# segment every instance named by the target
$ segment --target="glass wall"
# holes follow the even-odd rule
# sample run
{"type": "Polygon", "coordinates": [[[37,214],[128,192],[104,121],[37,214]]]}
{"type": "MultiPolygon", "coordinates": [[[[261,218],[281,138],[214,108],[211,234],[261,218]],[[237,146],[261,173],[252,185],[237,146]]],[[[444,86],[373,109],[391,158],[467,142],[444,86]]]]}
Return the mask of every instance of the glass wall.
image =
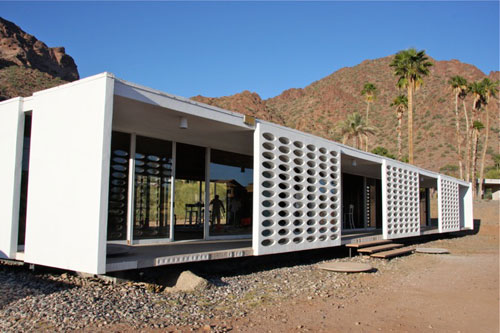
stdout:
{"type": "Polygon", "coordinates": [[[135,143],[131,142],[131,134],[113,131],[111,142],[108,224],[108,240],[119,241],[127,241],[127,230],[133,230],[132,241],[158,239],[173,240],[203,239],[207,227],[211,236],[223,236],[251,234],[252,230],[253,160],[250,156],[215,150],[210,150],[210,175],[206,174],[207,149],[203,147],[140,136],[135,136],[135,143]],[[131,175],[130,158],[134,158],[134,183],[129,185],[131,175]],[[127,224],[129,199],[132,207],[130,226],[127,224]],[[172,181],[175,181],[175,192],[172,197],[172,181]],[[133,193],[129,194],[128,188],[133,185],[133,193]],[[173,171],[174,158],[176,164],[174,178],[173,171]],[[210,180],[210,184],[205,183],[207,175],[210,180]],[[205,202],[207,194],[210,200],[205,202]]]}
{"type": "Polygon", "coordinates": [[[212,149],[210,156],[210,200],[209,207],[210,227],[209,232],[210,236],[251,234],[252,230],[252,206],[253,184],[253,157],[249,156],[212,149]]]}
{"type": "Polygon", "coordinates": [[[108,230],[107,234],[108,240],[125,240],[127,235],[126,229],[127,225],[127,210],[128,188],[129,161],[130,141],[130,134],[122,133],[113,131],[111,139],[111,152],[110,171],[109,192],[108,215],[108,230]]]}
{"type": "Polygon", "coordinates": [[[134,224],[133,239],[144,239],[170,238],[170,211],[171,189],[172,163],[172,142],[139,136],[136,137],[135,168],[134,215],[134,224]]]}
{"type": "Polygon", "coordinates": [[[205,159],[206,149],[202,147],[186,144],[176,143],[176,164],[175,197],[174,201],[175,209],[175,233],[174,240],[197,239],[203,239],[204,214],[205,208],[205,159]]]}

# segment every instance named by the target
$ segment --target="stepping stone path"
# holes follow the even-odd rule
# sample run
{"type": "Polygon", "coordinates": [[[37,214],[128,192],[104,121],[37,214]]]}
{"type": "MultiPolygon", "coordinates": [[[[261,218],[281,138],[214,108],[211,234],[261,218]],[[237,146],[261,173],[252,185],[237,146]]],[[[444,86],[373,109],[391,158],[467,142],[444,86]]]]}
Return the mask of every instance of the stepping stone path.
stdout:
{"type": "Polygon", "coordinates": [[[451,253],[446,249],[440,248],[416,248],[416,252],[418,253],[433,254],[447,254],[451,253]]]}
{"type": "Polygon", "coordinates": [[[371,265],[362,263],[346,262],[334,262],[330,263],[326,263],[318,265],[319,270],[320,269],[337,272],[355,273],[371,271],[373,268],[371,265]]]}

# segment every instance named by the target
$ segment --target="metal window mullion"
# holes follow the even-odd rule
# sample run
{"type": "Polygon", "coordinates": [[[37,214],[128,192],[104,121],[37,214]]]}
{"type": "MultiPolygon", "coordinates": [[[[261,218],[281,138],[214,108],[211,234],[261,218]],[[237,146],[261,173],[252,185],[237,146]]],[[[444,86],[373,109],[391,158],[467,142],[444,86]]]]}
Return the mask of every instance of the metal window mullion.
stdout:
{"type": "Polygon", "coordinates": [[[135,199],[135,164],[136,142],[136,134],[132,132],[130,139],[129,172],[128,184],[127,213],[127,244],[133,244],[133,229],[134,223],[135,199]]]}
{"type": "Polygon", "coordinates": [[[211,150],[208,146],[205,151],[205,184],[204,215],[204,239],[206,240],[210,238],[209,231],[209,211],[210,189],[210,168],[211,150]]]}
{"type": "Polygon", "coordinates": [[[174,236],[175,214],[175,204],[174,202],[175,198],[175,194],[176,160],[176,142],[172,142],[172,160],[171,177],[170,182],[171,180],[170,207],[170,226],[169,239],[170,241],[174,241],[174,236]]]}
{"type": "Polygon", "coordinates": [[[367,213],[368,215],[367,204],[368,204],[367,197],[367,181],[366,177],[363,177],[363,220],[364,228],[368,228],[368,218],[367,213]]]}

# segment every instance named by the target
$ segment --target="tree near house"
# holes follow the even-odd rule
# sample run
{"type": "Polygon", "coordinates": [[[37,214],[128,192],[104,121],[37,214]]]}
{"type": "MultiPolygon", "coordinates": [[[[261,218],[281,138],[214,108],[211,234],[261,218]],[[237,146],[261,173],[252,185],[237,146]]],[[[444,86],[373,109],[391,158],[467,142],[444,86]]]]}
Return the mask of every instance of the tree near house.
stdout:
{"type": "Polygon", "coordinates": [[[368,83],[365,83],[361,92],[361,95],[365,97],[365,100],[367,104],[366,115],[366,123],[369,124],[369,116],[370,106],[376,98],[377,89],[375,85],[371,83],[367,82],[368,83]]]}
{"type": "Polygon", "coordinates": [[[393,101],[390,105],[391,107],[395,107],[397,116],[398,124],[397,129],[396,127],[397,133],[397,159],[401,161],[402,155],[402,122],[404,111],[408,109],[408,100],[406,96],[404,95],[398,95],[393,101]]]}
{"type": "Polygon", "coordinates": [[[423,83],[423,78],[429,74],[429,68],[433,65],[430,61],[429,62],[424,50],[418,51],[414,48],[409,48],[411,49],[399,51],[396,55],[390,65],[394,70],[394,75],[398,77],[397,86],[399,88],[407,88],[408,108],[408,143],[409,163],[414,164],[413,141],[413,97],[414,93],[423,83]]]}
{"type": "Polygon", "coordinates": [[[372,127],[366,125],[365,121],[361,115],[357,112],[349,114],[346,119],[339,124],[339,128],[343,139],[343,144],[346,144],[348,140],[353,139],[353,146],[358,149],[360,148],[363,138],[368,139],[368,134],[376,134],[376,129],[372,127]]]}
{"type": "Polygon", "coordinates": [[[396,156],[392,155],[386,148],[381,146],[378,146],[371,151],[371,152],[378,155],[387,157],[392,159],[396,159],[396,156]]]}
{"type": "Polygon", "coordinates": [[[477,193],[476,179],[477,171],[477,154],[479,138],[479,131],[483,129],[484,125],[479,121],[479,113],[482,107],[486,102],[485,88],[482,82],[473,82],[469,84],[468,89],[473,98],[472,115],[470,132],[472,133],[471,138],[471,144],[472,150],[469,162],[471,173],[470,177],[472,184],[473,196],[475,197],[477,193]]]}
{"type": "Polygon", "coordinates": [[[483,85],[485,101],[485,137],[483,147],[480,169],[479,174],[479,185],[478,192],[479,198],[483,198],[483,191],[484,169],[487,149],[488,147],[489,131],[490,127],[489,122],[489,110],[488,105],[492,97],[496,98],[499,91],[499,81],[492,81],[485,77],[481,82],[482,86],[483,85]]]}
{"type": "Polygon", "coordinates": [[[457,150],[457,154],[459,166],[459,175],[462,180],[463,178],[463,163],[461,147],[462,145],[462,137],[460,129],[460,119],[458,109],[458,101],[459,97],[465,93],[466,95],[467,87],[467,80],[462,77],[457,75],[451,78],[448,82],[452,90],[455,95],[455,120],[456,130],[457,150]]]}
{"type": "Polygon", "coordinates": [[[469,114],[467,110],[465,101],[469,93],[469,85],[467,82],[467,87],[463,90],[461,92],[458,97],[462,100],[465,122],[466,126],[465,127],[465,137],[464,139],[466,143],[466,147],[465,156],[462,162],[465,164],[464,171],[464,178],[467,182],[470,181],[470,168],[471,166],[469,162],[471,158],[471,147],[472,135],[469,114]]]}
{"type": "MultiPolygon", "coordinates": [[[[367,125],[369,124],[369,116],[370,106],[376,98],[376,94],[377,90],[376,86],[373,84],[368,82],[366,83],[365,83],[361,93],[362,96],[365,96],[365,100],[367,104],[366,112],[366,116],[365,120],[367,125]]],[[[365,145],[365,151],[368,151],[368,140],[366,140],[365,145]]]]}

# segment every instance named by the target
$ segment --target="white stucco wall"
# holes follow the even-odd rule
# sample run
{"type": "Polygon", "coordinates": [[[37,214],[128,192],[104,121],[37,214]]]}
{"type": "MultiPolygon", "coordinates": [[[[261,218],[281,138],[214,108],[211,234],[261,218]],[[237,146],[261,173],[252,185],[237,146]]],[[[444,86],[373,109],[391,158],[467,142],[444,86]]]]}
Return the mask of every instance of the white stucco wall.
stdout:
{"type": "Polygon", "coordinates": [[[25,262],[90,273],[105,273],[106,249],[106,229],[108,192],[110,144],[114,80],[107,72],[83,80],[34,94],[32,122],[30,162],[25,252],[25,262]]]}
{"type": "Polygon", "coordinates": [[[19,207],[21,179],[24,117],[22,110],[22,98],[16,98],[0,103],[0,155],[2,158],[2,163],[0,163],[0,258],[14,258],[17,250],[19,207]]]}

